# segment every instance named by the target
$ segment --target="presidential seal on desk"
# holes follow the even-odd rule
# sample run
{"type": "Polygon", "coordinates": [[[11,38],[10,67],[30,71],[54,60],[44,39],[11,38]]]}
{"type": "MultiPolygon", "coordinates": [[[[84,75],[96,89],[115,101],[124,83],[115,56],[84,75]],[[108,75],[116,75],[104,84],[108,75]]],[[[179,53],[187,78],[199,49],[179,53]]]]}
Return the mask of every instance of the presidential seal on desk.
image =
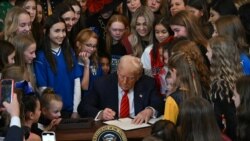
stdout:
{"type": "Polygon", "coordinates": [[[122,129],[121,129],[118,127],[111,125],[107,125],[100,127],[95,133],[92,139],[92,141],[127,141],[126,135],[125,134],[122,129]]]}

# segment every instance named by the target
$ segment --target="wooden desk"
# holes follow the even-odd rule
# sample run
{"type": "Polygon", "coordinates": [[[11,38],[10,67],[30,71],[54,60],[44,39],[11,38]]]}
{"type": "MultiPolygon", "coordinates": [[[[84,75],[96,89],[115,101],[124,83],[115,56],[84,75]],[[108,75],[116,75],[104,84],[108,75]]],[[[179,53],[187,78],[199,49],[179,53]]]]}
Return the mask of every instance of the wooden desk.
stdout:
{"type": "MultiPolygon", "coordinates": [[[[102,122],[94,122],[92,128],[84,129],[79,129],[61,130],[56,130],[56,137],[57,141],[91,141],[94,134],[97,129],[104,125],[102,122]]],[[[151,127],[145,127],[147,128],[143,128],[129,131],[125,131],[126,137],[130,140],[128,141],[135,140],[140,140],[145,137],[150,135],[151,129],[151,127]]]]}

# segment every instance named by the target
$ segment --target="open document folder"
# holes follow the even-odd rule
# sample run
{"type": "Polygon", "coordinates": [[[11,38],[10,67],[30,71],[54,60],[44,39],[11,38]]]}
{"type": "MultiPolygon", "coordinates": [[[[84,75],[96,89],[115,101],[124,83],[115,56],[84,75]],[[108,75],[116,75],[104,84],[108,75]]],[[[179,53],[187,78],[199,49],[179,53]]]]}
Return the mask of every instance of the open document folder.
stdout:
{"type": "Polygon", "coordinates": [[[148,127],[152,125],[145,123],[139,125],[133,124],[132,123],[132,119],[130,118],[119,118],[121,119],[107,121],[103,123],[110,125],[113,125],[118,127],[126,131],[127,130],[131,130],[141,128],[148,127]]]}

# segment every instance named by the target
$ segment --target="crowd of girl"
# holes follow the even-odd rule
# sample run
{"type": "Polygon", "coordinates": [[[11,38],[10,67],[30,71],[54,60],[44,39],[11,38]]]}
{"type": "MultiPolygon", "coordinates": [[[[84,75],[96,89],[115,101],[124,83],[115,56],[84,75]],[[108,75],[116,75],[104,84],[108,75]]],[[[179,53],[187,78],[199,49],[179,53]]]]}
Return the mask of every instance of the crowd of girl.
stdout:
{"type": "MultiPolygon", "coordinates": [[[[64,118],[79,118],[77,108],[81,100],[88,94],[96,79],[115,72],[120,58],[124,55],[132,55],[140,58],[144,69],[144,74],[154,78],[159,94],[165,102],[165,106],[163,120],[158,122],[152,130],[152,135],[144,140],[155,140],[208,141],[230,140],[234,141],[249,140],[248,131],[250,124],[246,117],[249,117],[250,89],[249,77],[250,73],[249,26],[250,22],[249,3],[235,3],[231,0],[124,0],[113,0],[109,1],[101,0],[99,4],[92,0],[5,0],[0,2],[0,79],[13,79],[15,83],[15,91],[20,102],[20,117],[23,128],[27,130],[25,138],[32,141],[41,140],[41,132],[45,130],[52,130],[64,118]]],[[[10,118],[2,111],[2,120],[10,118]]],[[[6,129],[7,125],[4,121],[2,126],[6,129]]]]}

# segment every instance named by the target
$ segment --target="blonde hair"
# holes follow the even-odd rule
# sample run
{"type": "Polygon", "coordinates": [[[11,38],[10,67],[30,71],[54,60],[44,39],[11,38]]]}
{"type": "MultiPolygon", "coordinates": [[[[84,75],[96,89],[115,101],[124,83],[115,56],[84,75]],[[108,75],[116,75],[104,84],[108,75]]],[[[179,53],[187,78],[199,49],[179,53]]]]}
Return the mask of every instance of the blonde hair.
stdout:
{"type": "Polygon", "coordinates": [[[40,99],[41,107],[44,108],[49,109],[50,107],[51,101],[55,100],[56,101],[64,103],[62,101],[62,99],[59,95],[58,96],[52,88],[46,88],[43,92],[40,99]]]}
{"type": "Polygon", "coordinates": [[[17,28],[18,30],[19,21],[19,17],[21,14],[25,14],[29,15],[29,13],[24,9],[16,6],[16,7],[11,8],[7,13],[4,21],[4,39],[8,41],[12,42],[13,39],[12,39],[16,34],[17,28]]]}
{"type": "MultiPolygon", "coordinates": [[[[242,70],[240,61],[239,52],[236,44],[231,38],[227,38],[222,36],[218,36],[209,40],[209,43],[212,50],[212,57],[210,62],[211,66],[210,65],[211,75],[211,81],[219,80],[223,80],[227,82],[229,86],[230,90],[232,90],[236,80],[242,76],[242,70]]],[[[222,92],[215,92],[215,95],[219,95],[219,96],[223,97],[221,93],[222,92]]],[[[225,91],[225,95],[229,95],[229,91],[225,91]]],[[[216,85],[221,85],[219,84],[215,84],[216,85]]],[[[215,85],[213,84],[211,84],[211,85],[215,85]]],[[[217,86],[220,87],[222,86],[217,86]]]]}
{"type": "Polygon", "coordinates": [[[129,67],[131,72],[132,72],[138,76],[139,78],[142,75],[143,71],[142,63],[141,62],[140,58],[130,55],[124,55],[124,56],[120,58],[120,62],[119,62],[117,71],[121,70],[125,67],[127,68],[129,67]]]}
{"type": "Polygon", "coordinates": [[[16,48],[15,63],[15,64],[23,66],[27,66],[25,62],[24,55],[25,50],[31,45],[35,43],[36,45],[36,43],[32,35],[30,34],[20,34],[16,35],[13,39],[12,43],[16,48]]]}
{"type": "MultiPolygon", "coordinates": [[[[86,42],[91,38],[95,38],[98,42],[98,36],[95,32],[88,28],[86,29],[84,29],[80,31],[77,35],[75,39],[75,50],[76,54],[79,54],[80,52],[80,50],[78,46],[77,47],[77,42],[81,43],[82,44],[86,42]]],[[[96,50],[91,57],[90,57],[93,62],[95,67],[98,67],[98,55],[96,50]]]]}
{"type": "Polygon", "coordinates": [[[12,79],[16,82],[24,80],[26,75],[27,75],[27,69],[26,71],[25,67],[16,65],[14,64],[9,65],[5,66],[3,70],[2,71],[2,79],[12,79]]]}
{"type": "Polygon", "coordinates": [[[152,11],[146,6],[141,6],[141,7],[137,9],[133,15],[130,26],[131,26],[131,31],[133,36],[132,37],[132,42],[131,42],[133,53],[134,56],[141,57],[141,56],[143,52],[142,44],[141,43],[142,39],[141,38],[138,34],[135,29],[136,29],[136,25],[138,17],[144,17],[146,21],[147,27],[149,32],[148,34],[149,40],[148,40],[150,45],[151,44],[153,43],[153,27],[154,15],[152,11]]]}
{"type": "Polygon", "coordinates": [[[27,48],[31,45],[36,43],[32,35],[30,34],[17,34],[13,39],[13,40],[12,44],[16,47],[15,64],[25,67],[27,69],[29,80],[26,80],[31,82],[33,88],[35,89],[36,88],[35,75],[34,77],[32,69],[32,64],[28,64],[25,62],[24,53],[27,48]]]}

